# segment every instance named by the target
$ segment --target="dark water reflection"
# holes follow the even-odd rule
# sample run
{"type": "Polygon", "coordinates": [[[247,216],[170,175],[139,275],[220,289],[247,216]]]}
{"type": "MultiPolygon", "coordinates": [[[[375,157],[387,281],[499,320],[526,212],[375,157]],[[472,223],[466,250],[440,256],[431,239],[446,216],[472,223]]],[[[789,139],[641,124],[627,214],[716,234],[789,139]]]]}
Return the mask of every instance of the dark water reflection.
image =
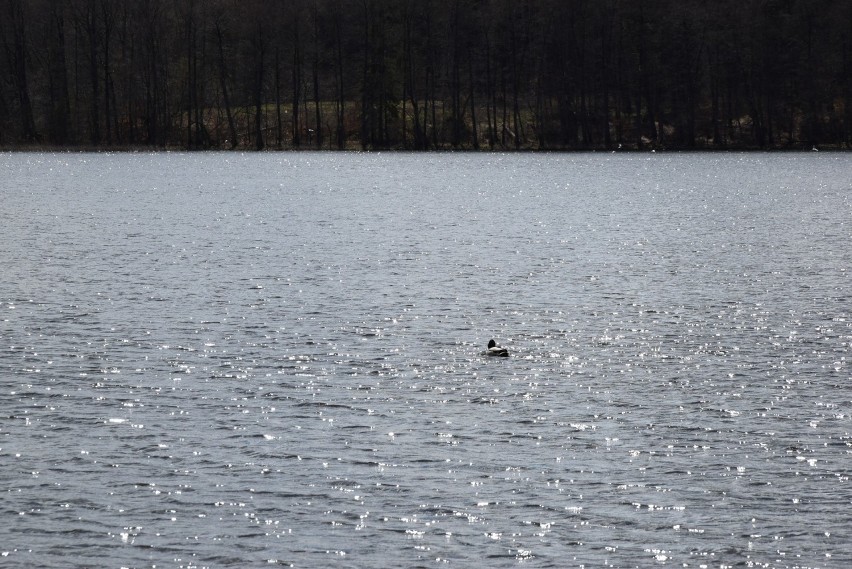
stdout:
{"type": "Polygon", "coordinates": [[[850,157],[841,154],[585,155],[321,154],[0,155],[0,491],[0,567],[211,567],[279,564],[300,567],[456,566],[613,567],[845,567],[851,564],[850,412],[850,157]],[[478,355],[491,336],[510,348],[513,358],[489,360],[478,355]]]}

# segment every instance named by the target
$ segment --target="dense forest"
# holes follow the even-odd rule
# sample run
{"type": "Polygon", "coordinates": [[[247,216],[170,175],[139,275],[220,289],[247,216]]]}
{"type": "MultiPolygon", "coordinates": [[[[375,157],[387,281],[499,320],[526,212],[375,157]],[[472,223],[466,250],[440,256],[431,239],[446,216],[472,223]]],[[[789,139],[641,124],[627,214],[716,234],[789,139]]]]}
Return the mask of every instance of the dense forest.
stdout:
{"type": "Polygon", "coordinates": [[[814,146],[848,148],[852,142],[852,2],[845,0],[334,0],[0,0],[0,146],[6,148],[71,147],[85,148],[410,149],[806,148],[814,146]]]}

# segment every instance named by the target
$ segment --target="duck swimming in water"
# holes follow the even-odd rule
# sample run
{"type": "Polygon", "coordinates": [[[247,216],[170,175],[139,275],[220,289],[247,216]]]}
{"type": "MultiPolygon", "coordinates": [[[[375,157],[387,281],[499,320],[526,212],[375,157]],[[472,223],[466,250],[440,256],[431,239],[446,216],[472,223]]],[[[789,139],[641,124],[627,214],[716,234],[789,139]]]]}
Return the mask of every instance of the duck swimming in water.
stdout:
{"type": "Polygon", "coordinates": [[[503,347],[497,346],[495,340],[491,339],[488,344],[487,350],[482,354],[488,356],[509,357],[509,353],[507,349],[503,347]]]}

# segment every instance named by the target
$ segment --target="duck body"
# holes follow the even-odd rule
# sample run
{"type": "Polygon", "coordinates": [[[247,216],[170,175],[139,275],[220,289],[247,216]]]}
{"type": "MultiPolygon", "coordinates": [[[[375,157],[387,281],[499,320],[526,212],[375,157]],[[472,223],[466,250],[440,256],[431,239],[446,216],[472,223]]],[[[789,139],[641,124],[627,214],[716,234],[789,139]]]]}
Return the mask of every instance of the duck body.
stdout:
{"type": "Polygon", "coordinates": [[[497,357],[509,357],[509,353],[507,349],[503,347],[497,346],[495,340],[491,339],[485,352],[483,352],[483,355],[497,357]]]}

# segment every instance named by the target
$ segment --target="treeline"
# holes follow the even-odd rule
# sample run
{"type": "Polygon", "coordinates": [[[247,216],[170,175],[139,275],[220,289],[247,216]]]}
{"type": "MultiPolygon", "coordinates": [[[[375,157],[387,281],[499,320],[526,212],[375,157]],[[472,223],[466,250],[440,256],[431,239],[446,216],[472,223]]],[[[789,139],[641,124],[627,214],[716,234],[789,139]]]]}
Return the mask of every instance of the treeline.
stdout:
{"type": "Polygon", "coordinates": [[[4,147],[166,148],[563,149],[630,148],[797,148],[817,145],[847,148],[852,142],[852,2],[843,0],[397,0],[0,0],[0,144],[4,147]]]}

